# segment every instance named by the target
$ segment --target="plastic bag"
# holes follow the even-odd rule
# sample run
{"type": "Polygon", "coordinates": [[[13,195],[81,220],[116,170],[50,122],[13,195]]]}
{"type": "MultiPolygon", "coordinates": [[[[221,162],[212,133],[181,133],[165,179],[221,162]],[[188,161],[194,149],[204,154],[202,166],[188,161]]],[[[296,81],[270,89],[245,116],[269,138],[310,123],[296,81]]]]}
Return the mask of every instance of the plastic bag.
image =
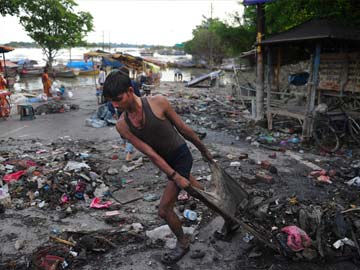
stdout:
{"type": "Polygon", "coordinates": [[[302,250],[311,245],[311,239],[307,234],[307,233],[298,227],[296,226],[287,226],[283,228],[280,230],[288,235],[287,240],[287,244],[290,249],[296,252],[302,250]]]}
{"type": "Polygon", "coordinates": [[[72,98],[73,96],[73,92],[69,90],[70,91],[66,91],[65,94],[68,98],[72,98]]]}

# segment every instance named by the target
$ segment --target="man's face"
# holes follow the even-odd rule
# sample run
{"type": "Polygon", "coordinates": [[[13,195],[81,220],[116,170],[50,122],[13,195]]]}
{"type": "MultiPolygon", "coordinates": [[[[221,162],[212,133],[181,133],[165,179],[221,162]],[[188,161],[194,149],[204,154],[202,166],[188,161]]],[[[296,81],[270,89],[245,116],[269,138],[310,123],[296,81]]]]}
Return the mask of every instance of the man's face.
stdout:
{"type": "Polygon", "coordinates": [[[122,111],[126,110],[129,104],[129,101],[131,94],[130,88],[127,92],[119,94],[117,97],[113,98],[112,98],[111,102],[114,107],[121,110],[122,111]]]}

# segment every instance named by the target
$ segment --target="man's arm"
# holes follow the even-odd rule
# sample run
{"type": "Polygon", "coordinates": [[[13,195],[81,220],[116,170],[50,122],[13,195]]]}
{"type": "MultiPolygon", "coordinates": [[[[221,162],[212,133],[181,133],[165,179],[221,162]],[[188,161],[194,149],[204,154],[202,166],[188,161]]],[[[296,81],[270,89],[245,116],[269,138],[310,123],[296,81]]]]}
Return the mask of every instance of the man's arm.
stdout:
{"type": "MultiPolygon", "coordinates": [[[[174,170],[155,150],[143,141],[138,138],[130,131],[126,123],[123,114],[118,122],[117,121],[116,128],[121,137],[127,139],[134,147],[147,156],[148,156],[151,161],[162,171],[168,176],[173,174],[174,170]]],[[[190,183],[187,179],[181,176],[180,174],[176,173],[176,175],[172,178],[180,188],[184,189],[188,187],[190,183]]]]}
{"type": "Polygon", "coordinates": [[[184,122],[180,117],[174,110],[169,102],[165,97],[161,97],[159,101],[164,109],[164,113],[165,115],[172,123],[183,137],[187,140],[193,143],[198,149],[206,160],[210,162],[213,162],[213,158],[207,148],[202,142],[193,130],[187,125],[184,122]]]}

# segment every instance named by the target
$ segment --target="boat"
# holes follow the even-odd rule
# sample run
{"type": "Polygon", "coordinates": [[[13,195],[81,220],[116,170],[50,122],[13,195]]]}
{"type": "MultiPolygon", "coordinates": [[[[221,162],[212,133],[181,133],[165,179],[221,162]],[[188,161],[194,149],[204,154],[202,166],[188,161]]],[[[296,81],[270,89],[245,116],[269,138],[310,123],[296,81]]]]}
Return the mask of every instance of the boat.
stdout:
{"type": "Polygon", "coordinates": [[[186,59],[184,60],[179,60],[174,62],[174,67],[183,68],[191,68],[196,67],[196,63],[192,60],[186,59]]]}
{"type": "Polygon", "coordinates": [[[193,79],[186,84],[186,87],[211,87],[215,86],[216,80],[219,79],[220,76],[222,72],[221,70],[218,70],[198,77],[193,79]]]}
{"type": "Polygon", "coordinates": [[[70,69],[58,70],[54,69],[54,71],[48,74],[53,77],[70,78],[74,78],[79,75],[80,70],[76,69],[70,69]]]}
{"type": "Polygon", "coordinates": [[[99,74],[100,70],[99,72],[99,69],[93,69],[91,70],[80,70],[79,75],[82,76],[96,75],[99,74]]]}
{"type": "Polygon", "coordinates": [[[163,55],[179,56],[182,56],[187,54],[184,51],[180,50],[175,50],[171,49],[173,50],[160,50],[159,49],[158,54],[163,55]]]}
{"type": "Polygon", "coordinates": [[[147,50],[142,50],[141,52],[140,50],[140,55],[143,56],[153,56],[154,54],[154,52],[147,50]]]}
{"type": "Polygon", "coordinates": [[[4,69],[7,76],[12,77],[16,77],[16,76],[18,73],[18,68],[19,66],[10,61],[5,60],[0,60],[0,66],[5,67],[5,69],[4,69]]]}
{"type": "Polygon", "coordinates": [[[42,75],[44,67],[33,67],[31,68],[23,68],[19,71],[21,77],[37,77],[42,75]]]}

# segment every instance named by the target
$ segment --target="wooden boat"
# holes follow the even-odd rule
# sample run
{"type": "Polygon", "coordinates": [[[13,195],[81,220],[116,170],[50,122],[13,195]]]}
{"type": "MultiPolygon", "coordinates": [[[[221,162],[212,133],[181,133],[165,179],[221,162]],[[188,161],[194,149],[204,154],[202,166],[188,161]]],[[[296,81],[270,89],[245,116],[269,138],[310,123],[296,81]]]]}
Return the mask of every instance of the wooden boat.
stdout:
{"type": "Polygon", "coordinates": [[[79,75],[84,76],[95,75],[99,74],[99,69],[94,69],[96,70],[80,70],[80,71],[79,75]]]}
{"type": "Polygon", "coordinates": [[[186,84],[186,87],[212,87],[214,86],[217,79],[218,79],[222,72],[221,70],[218,70],[198,77],[190,81],[186,84]],[[205,85],[202,85],[201,83],[206,81],[209,82],[205,85]]]}
{"type": "Polygon", "coordinates": [[[41,76],[43,72],[43,67],[38,67],[40,68],[24,68],[20,70],[20,76],[23,77],[34,77],[41,76]]]}
{"type": "Polygon", "coordinates": [[[153,56],[154,54],[154,52],[146,50],[142,50],[141,52],[140,50],[140,55],[143,56],[153,56]]]}
{"type": "Polygon", "coordinates": [[[79,70],[73,69],[67,69],[63,70],[55,70],[52,72],[48,74],[53,77],[70,78],[74,78],[79,75],[79,70]]]}
{"type": "Polygon", "coordinates": [[[158,54],[162,55],[166,55],[181,56],[185,55],[187,54],[183,51],[179,50],[160,50],[159,49],[158,54]]]}

